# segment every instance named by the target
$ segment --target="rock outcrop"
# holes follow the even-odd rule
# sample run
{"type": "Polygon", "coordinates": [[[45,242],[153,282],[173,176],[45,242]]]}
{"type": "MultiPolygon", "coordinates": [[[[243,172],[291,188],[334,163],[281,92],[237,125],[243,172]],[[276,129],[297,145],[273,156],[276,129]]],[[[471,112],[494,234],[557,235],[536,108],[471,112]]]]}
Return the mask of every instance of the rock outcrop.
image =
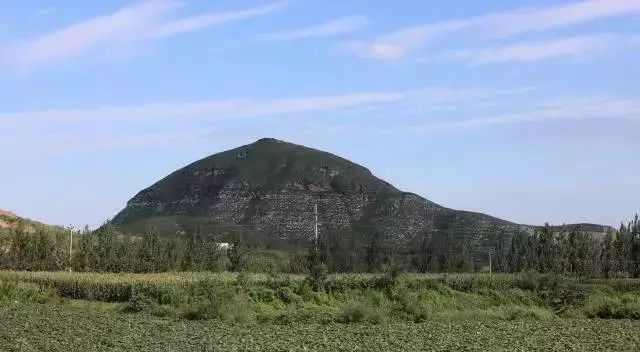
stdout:
{"type": "Polygon", "coordinates": [[[210,156],[178,170],[134,196],[111,222],[125,232],[140,233],[151,225],[166,236],[191,230],[196,226],[207,228],[243,228],[261,234],[263,240],[286,242],[304,241],[313,237],[316,204],[322,231],[340,231],[345,234],[358,233],[362,236],[381,234],[384,241],[404,245],[416,242],[427,228],[446,232],[481,246],[484,233],[498,229],[517,230],[522,226],[485,215],[448,209],[412,193],[402,192],[386,182],[377,178],[366,168],[329,153],[273,139],[265,138],[251,144],[210,156]]]}

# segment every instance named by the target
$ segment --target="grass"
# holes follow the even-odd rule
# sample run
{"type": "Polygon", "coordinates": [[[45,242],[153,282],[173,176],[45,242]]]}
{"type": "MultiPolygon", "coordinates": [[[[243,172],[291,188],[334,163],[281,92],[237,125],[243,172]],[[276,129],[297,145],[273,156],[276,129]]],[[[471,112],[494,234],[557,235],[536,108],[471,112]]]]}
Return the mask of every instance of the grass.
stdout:
{"type": "Polygon", "coordinates": [[[545,321],[564,318],[640,319],[640,293],[627,289],[636,285],[632,279],[623,285],[617,280],[609,285],[602,280],[591,283],[539,274],[505,275],[462,274],[450,275],[403,275],[392,281],[382,275],[360,274],[330,275],[324,292],[313,292],[303,275],[288,275],[209,273],[118,274],[0,271],[0,299],[33,302],[72,300],[119,303],[121,311],[127,313],[147,313],[155,316],[191,320],[203,320],[210,319],[247,324],[258,323],[290,324],[297,323],[350,323],[379,324],[387,322],[408,322],[478,320],[532,320],[545,321]]]}
{"type": "Polygon", "coordinates": [[[314,292],[302,275],[207,273],[117,274],[0,271],[0,351],[189,350],[262,350],[266,351],[309,350],[327,351],[354,350],[577,350],[637,350],[639,346],[640,296],[637,280],[585,281],[529,273],[520,275],[403,275],[392,281],[383,275],[355,274],[329,276],[325,292],[314,292]]]}
{"type": "Polygon", "coordinates": [[[206,351],[426,351],[588,351],[596,350],[627,351],[640,349],[640,322],[621,320],[586,320],[564,319],[544,321],[530,320],[505,321],[499,320],[467,320],[451,322],[429,321],[423,323],[393,322],[378,325],[356,324],[293,324],[276,327],[269,324],[247,325],[210,320],[189,321],[157,318],[144,314],[123,314],[108,310],[87,311],[86,307],[21,304],[0,304],[0,319],[4,325],[0,332],[0,350],[16,352],[29,351],[185,351],[189,350],[206,351]]]}

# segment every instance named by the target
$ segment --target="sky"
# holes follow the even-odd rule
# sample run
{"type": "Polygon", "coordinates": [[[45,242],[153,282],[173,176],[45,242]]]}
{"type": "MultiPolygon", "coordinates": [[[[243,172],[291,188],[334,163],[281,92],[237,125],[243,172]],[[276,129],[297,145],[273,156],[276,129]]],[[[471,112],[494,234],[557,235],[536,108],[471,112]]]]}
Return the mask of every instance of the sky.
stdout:
{"type": "Polygon", "coordinates": [[[612,225],[629,220],[640,208],[640,0],[527,1],[405,0],[390,1],[344,0],[133,1],[20,0],[0,3],[0,207],[46,223],[96,226],[115,215],[133,195],[173,171],[203,157],[269,136],[331,152],[368,167],[375,175],[408,192],[416,193],[447,207],[486,213],[511,221],[528,224],[589,222],[612,225]]]}

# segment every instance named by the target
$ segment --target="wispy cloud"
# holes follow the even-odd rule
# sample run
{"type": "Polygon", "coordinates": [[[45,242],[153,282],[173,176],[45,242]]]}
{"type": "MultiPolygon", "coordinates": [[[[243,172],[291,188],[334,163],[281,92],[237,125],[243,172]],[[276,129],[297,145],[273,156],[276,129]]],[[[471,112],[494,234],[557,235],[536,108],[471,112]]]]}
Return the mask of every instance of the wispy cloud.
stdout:
{"type": "Polygon", "coordinates": [[[115,48],[126,47],[141,42],[163,38],[178,34],[202,29],[213,25],[253,18],[271,13],[284,7],[285,3],[281,2],[250,8],[217,13],[209,13],[179,18],[175,18],[182,4],[172,0],[158,0],[138,3],[121,9],[113,13],[88,19],[61,29],[19,42],[6,49],[7,54],[4,60],[9,60],[9,64],[21,72],[26,72],[45,65],[98,52],[105,52],[115,48]]]}
{"type": "Polygon", "coordinates": [[[16,113],[0,114],[0,120],[23,122],[37,120],[53,122],[74,122],[110,120],[122,120],[132,122],[144,120],[156,120],[198,118],[222,119],[285,114],[300,112],[309,112],[329,110],[364,105],[394,102],[405,98],[405,93],[399,92],[365,92],[331,96],[270,99],[268,100],[237,99],[191,102],[162,102],[124,106],[107,106],[84,109],[44,110],[16,113]]]}
{"type": "Polygon", "coordinates": [[[358,56],[374,59],[385,60],[395,60],[404,58],[422,49],[432,43],[463,31],[473,31],[475,36],[492,37],[504,37],[533,32],[547,31],[568,26],[581,24],[597,20],[640,13],[640,1],[634,0],[589,0],[574,3],[493,13],[477,17],[449,20],[425,25],[410,27],[391,33],[383,35],[371,41],[353,42],[345,45],[346,50],[358,56]]]}
{"type": "Polygon", "coordinates": [[[554,39],[542,41],[536,41],[524,42],[503,46],[481,49],[446,52],[440,56],[445,59],[460,60],[468,61],[474,64],[483,64],[513,62],[530,62],[550,59],[561,58],[583,57],[589,54],[601,53],[607,49],[612,47],[621,39],[616,35],[600,34],[598,35],[588,35],[554,39]]]}
{"type": "Polygon", "coordinates": [[[527,112],[505,114],[494,116],[489,116],[452,121],[434,122],[412,127],[413,131],[432,132],[443,132],[500,125],[529,123],[553,120],[579,120],[584,119],[613,120],[640,120],[640,101],[636,99],[573,99],[552,103],[527,112]]]}
{"type": "Polygon", "coordinates": [[[148,37],[155,38],[161,38],[173,35],[197,30],[211,26],[225,23],[249,19],[267,15],[280,10],[287,6],[287,2],[282,1],[257,7],[218,13],[212,13],[188,17],[172,21],[168,21],[160,24],[154,28],[149,30],[148,37]]]}
{"type": "Polygon", "coordinates": [[[313,38],[336,36],[355,32],[366,26],[369,22],[365,16],[360,15],[336,19],[316,26],[301,28],[279,32],[270,33],[260,37],[262,39],[268,41],[292,41],[313,38]]]}
{"type": "Polygon", "coordinates": [[[519,94],[525,91],[522,87],[503,89],[455,89],[439,87],[429,87],[415,90],[370,92],[355,92],[338,95],[276,98],[259,100],[248,98],[191,102],[161,102],[122,106],[105,106],[82,109],[71,109],[41,110],[11,113],[0,113],[0,120],[6,126],[27,123],[41,122],[64,123],[76,123],[98,121],[118,121],[131,122],[152,120],[156,121],[176,119],[225,119],[283,115],[297,113],[307,113],[378,105],[383,104],[419,102],[423,106],[485,99],[492,97],[519,94]]]}
{"type": "MultiPolygon", "coordinates": [[[[500,89],[458,89],[439,87],[429,87],[421,89],[395,91],[353,92],[337,95],[274,98],[270,99],[236,99],[193,102],[161,102],[135,105],[69,109],[48,109],[0,114],[0,135],[6,136],[0,140],[0,150],[20,150],[21,155],[46,150],[55,155],[101,150],[155,147],[164,142],[186,142],[195,140],[215,127],[217,134],[223,134],[230,130],[242,128],[244,132],[261,131],[261,126],[273,130],[297,130],[301,124],[322,124],[324,132],[342,130],[346,126],[362,120],[368,121],[371,111],[401,111],[403,107],[419,106],[425,109],[443,104],[464,104],[507,96],[519,95],[526,91],[520,87],[500,89]],[[336,116],[352,116],[353,120],[335,119],[336,116]],[[357,109],[371,109],[366,113],[357,109]],[[231,123],[227,123],[231,119],[236,119],[231,123]]],[[[394,117],[396,123],[401,121],[394,117]]]]}

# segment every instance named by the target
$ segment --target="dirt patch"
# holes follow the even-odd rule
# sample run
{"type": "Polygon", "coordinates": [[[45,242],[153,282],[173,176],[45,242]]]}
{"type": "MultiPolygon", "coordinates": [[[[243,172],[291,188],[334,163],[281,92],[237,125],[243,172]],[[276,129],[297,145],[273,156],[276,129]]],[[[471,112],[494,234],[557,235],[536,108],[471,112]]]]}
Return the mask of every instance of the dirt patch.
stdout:
{"type": "Polygon", "coordinates": [[[4,216],[14,218],[17,216],[13,213],[8,211],[2,210],[0,208],[0,216],[4,216]]]}
{"type": "Polygon", "coordinates": [[[0,210],[0,229],[12,228],[13,226],[10,222],[6,221],[10,219],[15,219],[17,216],[11,212],[3,210],[0,210]]]}

